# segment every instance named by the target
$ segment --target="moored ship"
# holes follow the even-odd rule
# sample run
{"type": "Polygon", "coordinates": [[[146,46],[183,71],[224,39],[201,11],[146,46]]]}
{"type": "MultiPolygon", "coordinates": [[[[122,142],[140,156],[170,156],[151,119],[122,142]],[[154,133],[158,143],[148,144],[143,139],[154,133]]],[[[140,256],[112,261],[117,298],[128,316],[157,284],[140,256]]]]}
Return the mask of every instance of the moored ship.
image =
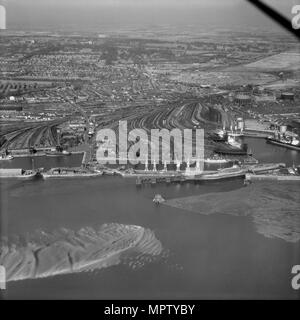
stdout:
{"type": "Polygon", "coordinates": [[[285,168],[285,163],[263,163],[261,164],[247,165],[243,165],[243,168],[247,170],[250,173],[256,174],[259,173],[268,172],[276,170],[283,168],[285,168]]]}
{"type": "Polygon", "coordinates": [[[247,145],[244,144],[241,148],[234,147],[226,144],[218,144],[214,151],[215,152],[219,154],[226,155],[237,155],[242,156],[251,155],[251,153],[248,153],[247,149],[247,145]]]}
{"type": "Polygon", "coordinates": [[[18,179],[24,179],[28,180],[33,179],[40,176],[40,172],[36,170],[32,170],[14,169],[2,169],[1,167],[0,172],[0,178],[3,179],[13,179],[11,178],[18,179]]]}
{"type": "Polygon", "coordinates": [[[53,168],[48,171],[43,173],[42,174],[42,175],[44,179],[53,178],[70,178],[95,177],[102,176],[104,172],[100,171],[94,171],[86,170],[79,168],[53,168]]]}
{"type": "Polygon", "coordinates": [[[234,138],[236,137],[229,135],[231,136],[228,136],[227,144],[229,144],[229,145],[234,147],[237,148],[241,149],[242,148],[242,144],[238,141],[234,138]]]}
{"type": "Polygon", "coordinates": [[[235,138],[237,137],[230,135],[227,136],[227,140],[224,144],[224,142],[218,143],[214,151],[216,153],[223,155],[236,155],[241,156],[250,155],[252,154],[248,153],[248,148],[247,144],[242,143],[235,138]]]}
{"type": "Polygon", "coordinates": [[[266,142],[272,144],[284,147],[298,151],[300,151],[300,142],[298,137],[293,137],[289,138],[280,136],[278,138],[274,137],[270,137],[266,138],[266,142]]]}

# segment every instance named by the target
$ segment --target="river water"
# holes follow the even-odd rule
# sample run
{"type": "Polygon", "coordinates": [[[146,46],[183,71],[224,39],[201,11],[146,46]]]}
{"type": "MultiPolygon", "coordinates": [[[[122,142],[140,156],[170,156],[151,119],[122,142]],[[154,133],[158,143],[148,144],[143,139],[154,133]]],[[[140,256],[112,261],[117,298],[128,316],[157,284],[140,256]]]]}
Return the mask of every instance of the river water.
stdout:
{"type": "Polygon", "coordinates": [[[12,160],[8,161],[0,161],[0,168],[21,168],[27,170],[34,168],[43,168],[47,170],[51,168],[58,167],[80,167],[81,165],[83,154],[73,154],[70,156],[53,157],[45,156],[20,157],[16,157],[12,160]]]}
{"type": "MultiPolygon", "coordinates": [[[[138,298],[189,298],[193,299],[254,298],[299,298],[299,292],[291,287],[291,270],[293,265],[300,264],[300,240],[299,183],[285,183],[261,182],[245,187],[241,179],[209,183],[147,186],[137,187],[134,180],[128,180],[117,177],[101,177],[92,179],[21,181],[1,182],[1,230],[5,245],[13,256],[23,255],[27,248],[42,244],[44,254],[39,256],[38,272],[32,273],[23,270],[8,270],[12,279],[18,277],[24,280],[9,281],[3,295],[5,299],[77,298],[81,299],[138,298]],[[97,263],[90,268],[73,268],[67,272],[55,259],[60,260],[62,249],[72,254],[74,259],[82,259],[82,252],[95,249],[95,244],[102,253],[97,252],[97,263]],[[120,232],[130,233],[126,226],[141,226],[149,231],[141,239],[135,228],[132,237],[139,238],[136,243],[131,239],[119,245],[120,232]],[[168,202],[157,207],[152,200],[155,194],[161,194],[168,202]],[[103,249],[106,239],[113,239],[110,247],[103,249]],[[105,232],[103,225],[118,223],[105,232]],[[128,250],[127,245],[131,240],[137,248],[128,250]],[[78,237],[77,231],[87,227],[78,237]],[[115,258],[107,259],[110,254],[115,258]]],[[[264,140],[254,139],[245,139],[257,159],[268,162],[282,162],[300,164],[299,153],[282,148],[266,144],[264,140]]],[[[54,166],[62,166],[56,162],[54,166]]]]}

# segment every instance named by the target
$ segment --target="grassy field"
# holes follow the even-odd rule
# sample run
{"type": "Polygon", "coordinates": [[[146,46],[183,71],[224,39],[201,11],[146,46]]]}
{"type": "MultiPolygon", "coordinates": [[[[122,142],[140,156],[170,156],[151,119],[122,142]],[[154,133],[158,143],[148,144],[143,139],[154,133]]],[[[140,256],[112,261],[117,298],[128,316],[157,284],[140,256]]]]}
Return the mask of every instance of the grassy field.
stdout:
{"type": "Polygon", "coordinates": [[[246,65],[245,67],[247,68],[259,70],[268,70],[273,71],[278,70],[283,71],[296,70],[300,69],[300,53],[290,52],[285,52],[279,54],[268,57],[252,63],[246,65]]]}

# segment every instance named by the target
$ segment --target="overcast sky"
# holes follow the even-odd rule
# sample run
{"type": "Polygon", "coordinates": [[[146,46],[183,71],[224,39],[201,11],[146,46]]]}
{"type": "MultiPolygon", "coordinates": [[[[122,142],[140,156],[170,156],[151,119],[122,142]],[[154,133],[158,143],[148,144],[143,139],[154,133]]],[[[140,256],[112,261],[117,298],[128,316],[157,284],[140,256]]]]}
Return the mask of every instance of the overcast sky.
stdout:
{"type": "MultiPolygon", "coordinates": [[[[96,6],[137,6],[183,6],[222,6],[235,5],[245,1],[246,0],[0,0],[0,3],[23,5],[40,5],[38,6],[47,5],[58,5],[62,6],[67,5],[96,6]]],[[[262,0],[266,3],[273,5],[284,7],[290,7],[294,4],[300,4],[300,0],[262,0]]]]}
{"type": "MultiPolygon", "coordinates": [[[[176,24],[180,25],[197,23],[205,25],[214,24],[218,24],[225,27],[239,25],[240,27],[250,24],[257,26],[269,23],[268,19],[246,2],[246,0],[0,0],[0,4],[4,4],[7,9],[7,17],[8,25],[13,28],[30,27],[34,28],[41,27],[53,27],[58,26],[64,28],[70,25],[79,25],[81,30],[93,24],[94,26],[104,24],[118,25],[118,27],[127,26],[134,23],[139,26],[145,26],[151,24],[176,24]]],[[[291,9],[293,5],[300,4],[300,0],[263,0],[267,3],[284,13],[287,17],[291,17],[291,9]]]]}

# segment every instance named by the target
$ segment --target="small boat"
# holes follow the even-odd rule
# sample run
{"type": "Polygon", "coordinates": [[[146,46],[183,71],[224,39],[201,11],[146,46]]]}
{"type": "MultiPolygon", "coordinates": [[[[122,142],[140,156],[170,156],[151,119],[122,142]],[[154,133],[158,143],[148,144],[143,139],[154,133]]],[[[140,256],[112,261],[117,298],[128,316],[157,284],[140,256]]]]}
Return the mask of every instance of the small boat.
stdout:
{"type": "Polygon", "coordinates": [[[6,161],[14,159],[15,158],[11,155],[1,155],[0,157],[0,161],[6,161]]]}
{"type": "Polygon", "coordinates": [[[165,200],[160,194],[156,194],[153,200],[154,203],[156,204],[160,204],[164,202],[165,202],[165,200]]]}

